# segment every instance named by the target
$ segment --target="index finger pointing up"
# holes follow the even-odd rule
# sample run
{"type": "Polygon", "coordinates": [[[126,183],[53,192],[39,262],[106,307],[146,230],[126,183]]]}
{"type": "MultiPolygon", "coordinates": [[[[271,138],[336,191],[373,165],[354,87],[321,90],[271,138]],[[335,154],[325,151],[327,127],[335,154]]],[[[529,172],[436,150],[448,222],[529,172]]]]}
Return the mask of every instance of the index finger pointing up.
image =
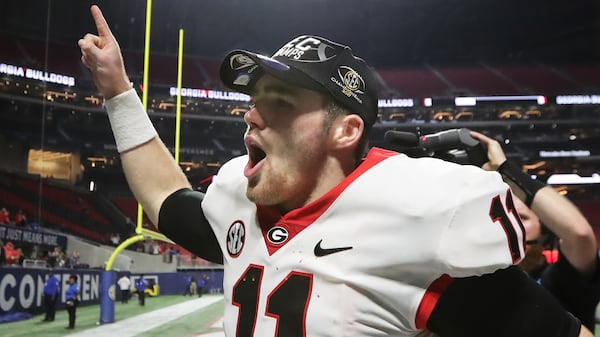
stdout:
{"type": "Polygon", "coordinates": [[[93,5],[90,10],[96,25],[99,37],[101,38],[105,37],[112,36],[112,33],[109,27],[107,22],[104,17],[101,10],[100,9],[97,5],[93,5]]]}

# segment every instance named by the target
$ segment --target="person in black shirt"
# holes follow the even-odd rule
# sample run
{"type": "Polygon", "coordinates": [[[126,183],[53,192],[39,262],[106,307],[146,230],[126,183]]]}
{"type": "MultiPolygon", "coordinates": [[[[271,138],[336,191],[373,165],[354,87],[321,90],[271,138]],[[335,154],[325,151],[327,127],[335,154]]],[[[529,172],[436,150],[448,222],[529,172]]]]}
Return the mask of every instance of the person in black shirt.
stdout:
{"type": "Polygon", "coordinates": [[[471,135],[486,146],[489,162],[484,164],[483,169],[499,171],[518,198],[514,198],[515,207],[521,219],[526,232],[527,252],[519,266],[554,295],[565,308],[581,320],[582,324],[594,333],[595,327],[595,312],[600,299],[600,263],[593,229],[584,216],[574,204],[551,187],[533,179],[514,164],[508,161],[500,143],[480,133],[472,132],[471,135]],[[557,261],[549,261],[543,254],[544,249],[557,247],[559,252],[557,261]]]}

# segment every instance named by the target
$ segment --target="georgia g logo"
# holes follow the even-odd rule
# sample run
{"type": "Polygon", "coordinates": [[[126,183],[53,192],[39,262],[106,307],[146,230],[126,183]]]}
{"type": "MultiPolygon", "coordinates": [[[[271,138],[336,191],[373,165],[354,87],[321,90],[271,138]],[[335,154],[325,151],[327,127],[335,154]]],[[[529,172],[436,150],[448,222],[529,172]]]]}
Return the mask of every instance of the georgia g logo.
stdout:
{"type": "Polygon", "coordinates": [[[288,231],[285,228],[277,226],[272,228],[267,232],[267,237],[269,241],[270,242],[274,244],[281,244],[285,242],[288,239],[289,235],[288,231]]]}
{"type": "Polygon", "coordinates": [[[228,231],[226,243],[228,252],[231,257],[237,257],[241,252],[243,248],[245,241],[245,227],[243,221],[238,220],[233,222],[228,231]]]}

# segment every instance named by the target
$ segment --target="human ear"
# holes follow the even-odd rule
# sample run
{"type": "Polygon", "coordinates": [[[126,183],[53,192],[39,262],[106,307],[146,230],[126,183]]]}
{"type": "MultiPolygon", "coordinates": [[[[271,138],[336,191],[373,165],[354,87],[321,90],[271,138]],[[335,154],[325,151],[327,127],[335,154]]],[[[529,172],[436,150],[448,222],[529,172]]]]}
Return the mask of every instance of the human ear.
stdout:
{"type": "Polygon", "coordinates": [[[364,129],[364,123],[361,117],[353,113],[337,119],[334,123],[332,130],[332,139],[335,143],[335,147],[341,149],[351,147],[356,147],[360,140],[364,129]]]}

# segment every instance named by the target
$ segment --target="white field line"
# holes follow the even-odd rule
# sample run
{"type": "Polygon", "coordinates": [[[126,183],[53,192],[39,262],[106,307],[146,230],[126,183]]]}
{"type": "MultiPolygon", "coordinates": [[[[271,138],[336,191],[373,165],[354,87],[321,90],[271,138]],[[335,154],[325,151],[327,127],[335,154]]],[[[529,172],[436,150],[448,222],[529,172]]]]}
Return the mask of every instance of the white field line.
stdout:
{"type": "Polygon", "coordinates": [[[68,337],[93,337],[100,336],[104,337],[108,336],[131,337],[135,336],[141,333],[162,325],[171,321],[175,318],[181,317],[188,314],[208,306],[223,299],[223,296],[203,296],[203,297],[170,306],[128,318],[123,320],[101,325],[95,328],[88,329],[83,331],[68,335],[68,337]]]}

